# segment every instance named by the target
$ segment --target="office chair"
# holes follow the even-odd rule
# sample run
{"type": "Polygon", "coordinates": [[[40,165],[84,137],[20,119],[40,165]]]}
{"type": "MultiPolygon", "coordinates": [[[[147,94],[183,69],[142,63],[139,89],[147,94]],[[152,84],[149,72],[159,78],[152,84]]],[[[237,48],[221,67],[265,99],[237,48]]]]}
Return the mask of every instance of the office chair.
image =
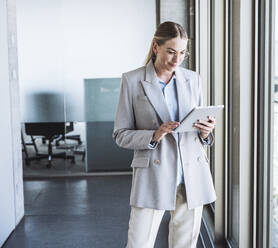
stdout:
{"type": "Polygon", "coordinates": [[[29,165],[29,159],[28,161],[29,155],[27,150],[27,146],[33,146],[37,155],[38,151],[38,150],[35,140],[35,139],[31,134],[31,142],[27,143],[26,141],[25,143],[24,137],[22,131],[21,132],[21,141],[23,148],[22,147],[22,152],[26,153],[25,154],[25,156],[27,163],[25,164],[29,165]]]}
{"type": "MultiPolygon", "coordinates": [[[[59,137],[55,139],[55,145],[58,146],[60,145],[60,141],[65,141],[66,139],[71,140],[77,141],[78,145],[81,145],[82,143],[80,135],[76,134],[78,135],[65,135],[65,133],[59,136],[59,137]]],[[[70,123],[66,123],[66,133],[67,133],[73,130],[73,122],[68,122],[70,123]]],[[[43,144],[47,143],[46,142],[46,140],[43,136],[42,141],[43,144]]]]}
{"type": "MultiPolygon", "coordinates": [[[[75,163],[75,159],[74,155],[67,155],[66,152],[53,153],[52,148],[52,142],[61,135],[63,135],[68,132],[72,131],[73,129],[73,125],[71,125],[72,128],[66,128],[65,123],[66,122],[40,122],[36,123],[25,123],[25,130],[27,135],[36,136],[44,136],[47,141],[48,139],[48,152],[47,154],[39,153],[36,149],[36,155],[32,157],[27,156],[25,160],[26,161],[26,165],[30,165],[31,160],[39,160],[44,158],[48,158],[48,163],[45,167],[50,168],[52,167],[52,158],[56,158],[71,159],[71,163],[75,163]]],[[[26,146],[25,149],[26,151],[26,146]]]]}

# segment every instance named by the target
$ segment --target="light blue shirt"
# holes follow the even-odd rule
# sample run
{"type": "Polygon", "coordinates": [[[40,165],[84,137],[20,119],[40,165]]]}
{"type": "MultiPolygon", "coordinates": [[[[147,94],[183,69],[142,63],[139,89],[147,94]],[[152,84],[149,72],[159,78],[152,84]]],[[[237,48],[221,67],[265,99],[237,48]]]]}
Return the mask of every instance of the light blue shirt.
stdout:
{"type": "MultiPolygon", "coordinates": [[[[178,96],[177,98],[176,76],[174,74],[168,84],[163,83],[165,82],[159,81],[161,89],[163,93],[172,121],[179,121],[178,96]]],[[[177,142],[178,149],[178,162],[177,181],[177,185],[184,183],[184,174],[182,164],[182,160],[180,151],[180,147],[178,146],[179,142],[177,142]]],[[[203,143],[204,144],[209,146],[210,142],[209,136],[207,140],[201,139],[203,143]]],[[[155,149],[157,145],[157,142],[154,143],[149,145],[150,149],[155,149]]],[[[178,133],[178,137],[179,139],[179,135],[178,133]]],[[[200,134],[199,130],[198,133],[200,134]]]]}
{"type": "MultiPolygon", "coordinates": [[[[172,122],[173,121],[179,121],[179,117],[178,100],[177,95],[176,78],[174,74],[168,84],[163,83],[165,82],[159,81],[159,82],[170,114],[172,122]]],[[[180,152],[180,148],[177,144],[178,148],[178,164],[177,181],[177,185],[184,183],[184,179],[183,174],[184,174],[183,170],[181,157],[180,152]]]]}

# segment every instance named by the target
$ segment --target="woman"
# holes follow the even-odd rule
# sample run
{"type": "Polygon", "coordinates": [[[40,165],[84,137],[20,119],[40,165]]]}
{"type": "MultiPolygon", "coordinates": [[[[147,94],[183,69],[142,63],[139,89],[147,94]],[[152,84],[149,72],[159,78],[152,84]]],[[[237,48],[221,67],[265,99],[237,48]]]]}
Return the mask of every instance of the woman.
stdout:
{"type": "Polygon", "coordinates": [[[215,201],[216,197],[208,162],[204,148],[205,145],[212,145],[214,139],[212,133],[215,123],[215,119],[210,117],[209,121],[201,120],[195,124],[196,132],[189,132],[177,134],[172,131],[193,107],[202,105],[202,89],[200,78],[196,72],[179,67],[187,54],[186,50],[188,38],[184,30],[179,24],[172,22],[164,22],[158,26],[152,42],[145,66],[123,74],[117,112],[115,121],[113,137],[116,143],[121,147],[134,150],[134,156],[132,161],[133,173],[130,201],[131,209],[127,244],[127,248],[153,248],[159,226],[165,210],[169,210],[171,214],[168,239],[170,248],[192,248],[196,246],[200,228],[203,205],[215,201]]]}

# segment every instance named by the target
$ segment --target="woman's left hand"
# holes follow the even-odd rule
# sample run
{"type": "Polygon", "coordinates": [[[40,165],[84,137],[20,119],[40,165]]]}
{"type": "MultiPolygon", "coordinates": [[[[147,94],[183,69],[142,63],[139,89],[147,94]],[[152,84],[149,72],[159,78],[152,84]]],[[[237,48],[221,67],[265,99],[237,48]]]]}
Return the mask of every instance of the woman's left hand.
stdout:
{"type": "Polygon", "coordinates": [[[198,120],[198,122],[194,124],[194,127],[198,129],[199,130],[202,137],[204,139],[208,137],[209,133],[211,133],[215,127],[216,121],[214,117],[210,116],[208,117],[209,121],[202,120],[198,120]]]}

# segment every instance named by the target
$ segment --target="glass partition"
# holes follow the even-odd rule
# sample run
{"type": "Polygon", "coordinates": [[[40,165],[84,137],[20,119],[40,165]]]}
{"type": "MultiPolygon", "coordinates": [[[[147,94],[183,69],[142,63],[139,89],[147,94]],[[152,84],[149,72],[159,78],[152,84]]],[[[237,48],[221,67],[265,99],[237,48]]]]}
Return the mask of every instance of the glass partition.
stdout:
{"type": "MultiPolygon", "coordinates": [[[[70,173],[83,173],[97,171],[131,170],[130,163],[132,152],[118,148],[112,139],[112,134],[122,73],[143,66],[156,26],[156,12],[155,1],[129,1],[121,0],[116,3],[111,0],[100,2],[95,0],[69,1],[65,0],[51,1],[17,0],[17,7],[19,75],[21,107],[21,114],[23,137],[26,143],[33,143],[32,138],[36,139],[38,147],[26,145],[26,151],[30,152],[33,157],[37,152],[47,153],[49,148],[47,139],[44,134],[63,123],[64,127],[63,134],[60,130],[52,139],[52,153],[59,153],[64,152],[75,159],[53,159],[51,171],[65,170],[70,173]],[[35,132],[33,137],[26,133],[25,126],[27,122],[44,132],[35,132]]],[[[47,158],[32,161],[25,169],[40,168],[46,169],[47,158]]]]}
{"type": "Polygon", "coordinates": [[[130,170],[129,166],[132,158],[132,151],[128,151],[118,148],[112,139],[112,135],[115,115],[116,112],[121,78],[99,78],[97,79],[85,79],[84,82],[85,107],[86,131],[86,146],[90,153],[87,153],[86,159],[86,171],[101,171],[105,170],[109,171],[122,170],[130,170]]]}

